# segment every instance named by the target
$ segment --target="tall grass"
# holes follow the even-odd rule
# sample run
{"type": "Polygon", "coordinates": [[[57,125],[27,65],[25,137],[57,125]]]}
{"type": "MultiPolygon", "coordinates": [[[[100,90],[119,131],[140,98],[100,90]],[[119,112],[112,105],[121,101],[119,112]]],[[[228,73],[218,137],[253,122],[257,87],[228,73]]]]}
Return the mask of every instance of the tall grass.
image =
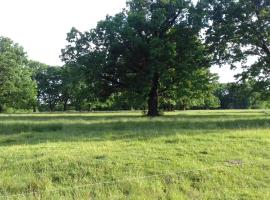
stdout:
{"type": "Polygon", "coordinates": [[[0,115],[0,199],[270,199],[270,116],[268,111],[246,111],[242,110],[236,111],[196,111],[165,113],[162,117],[153,119],[142,116],[140,112],[98,113],[40,114],[0,115]]]}

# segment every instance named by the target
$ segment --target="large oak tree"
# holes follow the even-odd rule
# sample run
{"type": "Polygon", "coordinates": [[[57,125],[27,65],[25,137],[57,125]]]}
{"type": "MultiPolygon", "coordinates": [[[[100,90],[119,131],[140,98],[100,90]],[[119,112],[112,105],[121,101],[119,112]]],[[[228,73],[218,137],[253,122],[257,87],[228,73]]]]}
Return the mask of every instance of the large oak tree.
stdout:
{"type": "Polygon", "coordinates": [[[148,116],[159,116],[158,107],[158,100],[161,94],[168,90],[176,92],[183,82],[191,81],[197,77],[191,76],[195,71],[210,68],[209,59],[205,47],[203,46],[199,37],[200,27],[200,22],[190,1],[176,0],[131,0],[127,2],[127,8],[120,13],[113,16],[107,16],[105,20],[99,22],[96,27],[88,32],[82,33],[73,28],[69,34],[67,39],[69,44],[63,51],[62,59],[68,64],[77,66],[84,70],[87,79],[92,92],[96,94],[100,97],[109,97],[111,94],[123,91],[133,94],[138,94],[146,99],[148,103],[148,116]]]}

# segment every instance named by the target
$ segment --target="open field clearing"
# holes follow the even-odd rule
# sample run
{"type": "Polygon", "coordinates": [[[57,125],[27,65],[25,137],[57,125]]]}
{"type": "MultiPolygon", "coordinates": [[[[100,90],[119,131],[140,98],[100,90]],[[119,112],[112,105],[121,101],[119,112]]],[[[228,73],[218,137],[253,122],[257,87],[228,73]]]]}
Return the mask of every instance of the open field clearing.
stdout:
{"type": "Polygon", "coordinates": [[[178,199],[270,199],[270,111],[243,111],[231,111],[193,111],[166,113],[165,116],[153,119],[145,117],[139,112],[132,112],[69,114],[0,115],[0,199],[178,199]]]}

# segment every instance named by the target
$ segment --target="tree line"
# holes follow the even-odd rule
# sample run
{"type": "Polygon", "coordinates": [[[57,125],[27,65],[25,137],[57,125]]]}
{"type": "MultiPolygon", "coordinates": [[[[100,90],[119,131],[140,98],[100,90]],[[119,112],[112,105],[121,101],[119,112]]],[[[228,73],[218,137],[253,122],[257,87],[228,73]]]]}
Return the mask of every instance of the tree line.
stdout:
{"type": "Polygon", "coordinates": [[[62,66],[50,66],[34,61],[28,60],[23,48],[8,38],[0,37],[0,111],[8,108],[21,109],[30,109],[42,111],[71,110],[83,111],[100,110],[126,110],[135,109],[146,110],[149,116],[158,116],[161,110],[187,109],[240,108],[267,108],[270,88],[270,2],[263,0],[230,0],[226,1],[218,0],[202,0],[195,4],[188,0],[128,0],[126,8],[114,16],[108,16],[103,20],[97,23],[96,27],[86,32],[81,32],[74,27],[67,35],[68,44],[62,51],[61,59],[66,63],[62,66]],[[238,64],[242,66],[244,72],[238,75],[238,83],[219,84],[217,75],[210,73],[210,66],[217,65],[230,64],[232,69],[238,64]],[[257,57],[256,61],[251,64],[247,62],[250,57],[257,57]]]}

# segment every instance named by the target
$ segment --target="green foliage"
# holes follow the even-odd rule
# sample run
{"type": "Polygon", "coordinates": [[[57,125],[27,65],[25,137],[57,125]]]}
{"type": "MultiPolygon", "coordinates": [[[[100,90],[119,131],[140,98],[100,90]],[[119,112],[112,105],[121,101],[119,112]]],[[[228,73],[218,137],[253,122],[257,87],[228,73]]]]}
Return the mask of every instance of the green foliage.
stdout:
{"type": "Polygon", "coordinates": [[[31,108],[35,104],[36,98],[36,84],[31,78],[32,74],[27,65],[27,59],[22,47],[21,47],[8,38],[0,37],[0,113],[5,108],[11,107],[15,109],[27,109],[31,108]]]}
{"type": "Polygon", "coordinates": [[[35,77],[38,85],[38,95],[39,103],[41,104],[45,103],[49,106],[49,110],[52,111],[56,108],[55,107],[60,100],[61,96],[62,79],[61,78],[61,68],[59,67],[54,67],[48,66],[44,68],[37,72],[35,77]]]}
{"type": "Polygon", "coordinates": [[[51,111],[60,110],[67,111],[70,105],[74,108],[79,111],[84,110],[89,110],[89,106],[86,108],[85,104],[91,100],[91,104],[95,102],[91,97],[87,90],[84,77],[82,77],[82,73],[78,71],[76,67],[66,65],[61,67],[49,66],[45,64],[34,61],[29,61],[28,65],[33,73],[33,79],[37,82],[38,86],[38,99],[37,106],[40,111],[51,111]]]}
{"type": "Polygon", "coordinates": [[[256,80],[256,84],[254,86],[269,97],[270,81],[269,77],[270,55],[270,2],[265,0],[226,0],[228,1],[220,0],[204,0],[200,2],[199,7],[206,12],[201,12],[208,21],[206,33],[206,42],[209,46],[209,50],[213,53],[214,62],[219,64],[230,63],[234,69],[236,63],[240,63],[244,71],[241,77],[243,80],[247,79],[256,80]],[[246,62],[251,58],[258,58],[255,63],[246,62]]]}
{"type": "Polygon", "coordinates": [[[269,67],[270,43],[269,39],[270,27],[269,19],[270,5],[268,1],[260,0],[227,0],[203,0],[194,5],[190,0],[128,0],[126,9],[113,16],[107,16],[105,20],[100,21],[95,28],[83,33],[73,27],[67,36],[68,45],[62,52],[62,59],[67,63],[61,67],[55,67],[34,61],[28,60],[22,47],[7,38],[0,37],[0,111],[9,110],[28,109],[32,107],[34,111],[61,111],[74,110],[78,111],[107,110],[147,110],[149,116],[156,116],[160,114],[160,110],[192,109],[237,108],[267,108],[269,103],[270,91],[269,67]],[[240,76],[240,82],[235,84],[222,85],[217,89],[217,78],[215,74],[211,74],[209,69],[212,64],[224,64],[229,63],[234,68],[237,63],[241,63],[244,71],[240,76]],[[245,62],[252,56],[257,58],[256,62],[252,64],[245,62]]]}
{"type": "Polygon", "coordinates": [[[62,79],[61,88],[61,100],[63,103],[63,109],[65,112],[68,108],[68,104],[74,105],[76,110],[80,111],[85,109],[83,105],[88,104],[88,106],[87,110],[90,111],[91,109],[91,105],[89,104],[95,104],[96,100],[93,95],[89,91],[88,93],[88,88],[85,82],[85,77],[84,75],[78,68],[71,65],[64,65],[61,69],[61,81],[62,79]]]}
{"type": "MultiPolygon", "coordinates": [[[[128,7],[126,10],[113,16],[107,16],[105,20],[99,22],[96,28],[84,33],[82,33],[73,28],[69,34],[67,40],[69,44],[63,51],[63,60],[70,65],[78,66],[86,75],[89,91],[93,92],[98,98],[105,99],[114,94],[123,93],[129,93],[144,99],[148,102],[148,114],[152,116],[158,115],[158,102],[160,95],[159,91],[172,90],[175,92],[180,85],[186,82],[191,82],[195,79],[190,74],[197,74],[201,69],[210,67],[208,55],[206,50],[199,38],[199,33],[200,29],[195,22],[195,18],[192,5],[189,1],[176,0],[166,1],[134,0],[127,3],[128,7]]],[[[204,77],[206,80],[209,76],[204,77]]]]}
{"type": "Polygon", "coordinates": [[[221,108],[224,109],[252,109],[267,108],[268,103],[266,102],[268,101],[263,101],[262,94],[263,96],[263,94],[254,90],[254,88],[253,84],[257,84],[253,82],[244,82],[242,83],[236,83],[220,84],[215,93],[217,94],[215,94],[219,99],[221,103],[221,108]]]}

